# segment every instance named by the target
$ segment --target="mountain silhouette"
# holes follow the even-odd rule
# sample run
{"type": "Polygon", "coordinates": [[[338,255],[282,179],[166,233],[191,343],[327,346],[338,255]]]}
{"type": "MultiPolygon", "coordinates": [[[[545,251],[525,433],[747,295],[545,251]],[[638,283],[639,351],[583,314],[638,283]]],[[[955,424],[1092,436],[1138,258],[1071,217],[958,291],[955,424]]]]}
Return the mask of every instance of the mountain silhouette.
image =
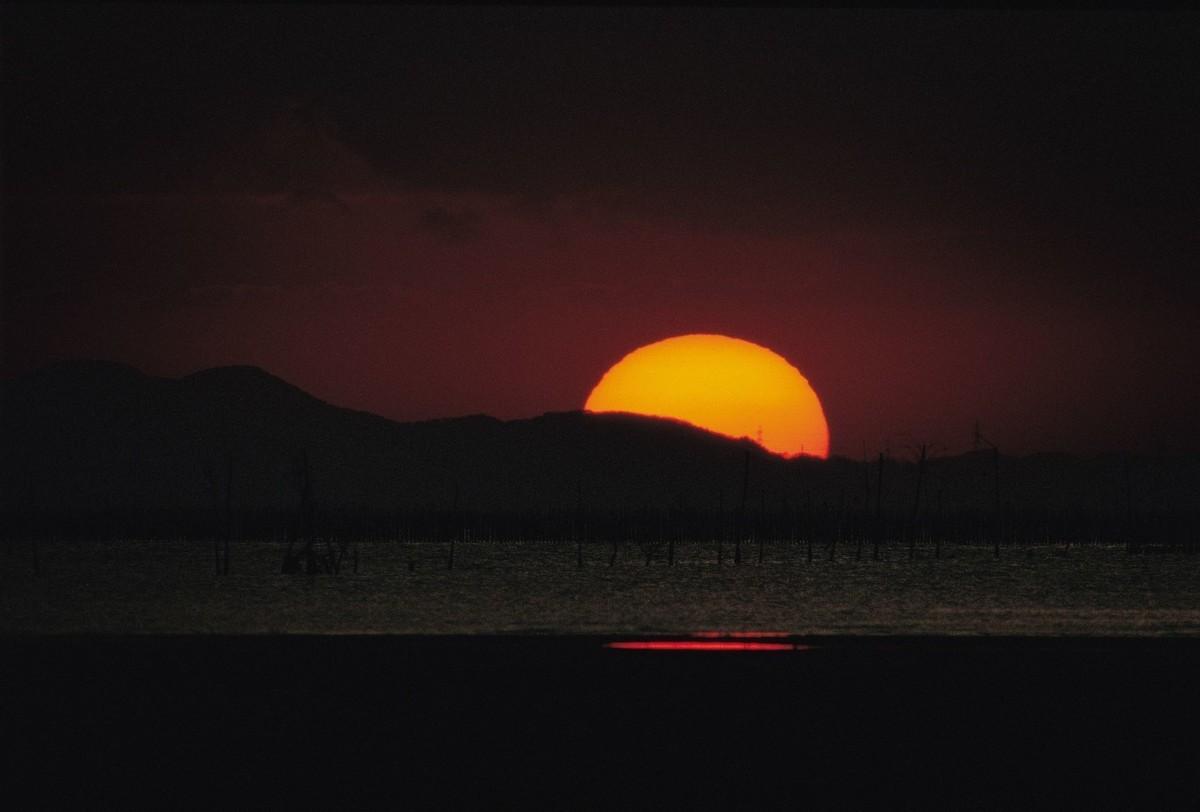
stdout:
{"type": "Polygon", "coordinates": [[[721,471],[731,492],[740,483],[747,451],[756,466],[780,479],[790,466],[746,441],[733,441],[678,422],[627,415],[553,413],[526,420],[503,421],[481,415],[407,423],[330,405],[258,368],[241,366],[206,370],[178,379],[154,378],[127,366],[105,362],[66,362],[5,382],[3,423],[5,502],[10,509],[29,499],[44,507],[197,507],[209,504],[211,472],[233,460],[233,499],[240,505],[279,508],[294,504],[294,477],[306,456],[315,497],[325,506],[411,509],[448,506],[454,499],[473,509],[564,507],[575,505],[582,493],[591,505],[667,504],[682,492],[712,490],[712,472],[721,471]]]}
{"type": "MultiPolygon", "coordinates": [[[[564,510],[583,504],[589,509],[693,508],[733,510],[746,494],[747,510],[855,508],[882,494],[884,510],[905,514],[914,503],[918,474],[915,462],[887,460],[879,492],[877,460],[778,458],[748,440],[734,440],[676,421],[630,415],[565,412],[506,422],[482,415],[404,423],[329,404],[256,367],[239,366],[210,369],[177,379],[152,377],[124,364],[77,360],[56,364],[3,382],[3,509],[186,509],[210,507],[232,469],[231,501],[240,508],[289,509],[296,507],[298,479],[306,466],[317,504],[342,510],[445,510],[453,504],[469,510],[564,510]]],[[[923,473],[921,510],[1021,508],[1123,515],[1130,510],[1196,512],[1200,490],[1200,458],[1141,458],[1113,455],[1086,458],[1048,454],[1000,459],[999,484],[990,450],[931,460],[923,473]]]]}

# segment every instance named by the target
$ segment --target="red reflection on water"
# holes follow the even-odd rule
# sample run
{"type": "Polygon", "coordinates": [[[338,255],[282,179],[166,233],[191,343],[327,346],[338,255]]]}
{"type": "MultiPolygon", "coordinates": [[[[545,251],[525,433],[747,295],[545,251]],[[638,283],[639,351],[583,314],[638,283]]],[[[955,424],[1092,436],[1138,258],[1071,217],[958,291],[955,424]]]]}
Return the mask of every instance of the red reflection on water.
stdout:
{"type": "Polygon", "coordinates": [[[698,638],[721,638],[744,639],[779,638],[789,637],[789,632],[773,631],[725,631],[707,630],[703,631],[692,632],[690,636],[698,638]]]}
{"type": "Polygon", "coordinates": [[[612,649],[654,651],[791,651],[804,650],[809,647],[790,643],[768,642],[759,642],[742,640],[653,640],[651,641],[619,641],[606,643],[605,647],[612,649]]]}

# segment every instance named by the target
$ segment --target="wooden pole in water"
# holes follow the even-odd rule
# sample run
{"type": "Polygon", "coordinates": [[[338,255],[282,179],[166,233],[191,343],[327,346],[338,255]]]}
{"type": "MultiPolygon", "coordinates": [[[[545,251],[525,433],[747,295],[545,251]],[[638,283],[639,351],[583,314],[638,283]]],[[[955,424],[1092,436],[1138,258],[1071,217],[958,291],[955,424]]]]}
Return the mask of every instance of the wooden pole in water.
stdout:
{"type": "Polygon", "coordinates": [[[939,487],[937,499],[937,506],[935,516],[934,528],[935,544],[935,558],[940,559],[944,519],[943,516],[943,490],[939,487]]]}
{"type": "Polygon", "coordinates": [[[912,514],[909,526],[909,559],[914,558],[917,527],[919,515],[922,484],[927,452],[927,445],[923,443],[920,448],[920,456],[918,464],[915,494],[912,514]]]}
{"type": "Polygon", "coordinates": [[[306,450],[302,450],[302,496],[301,500],[302,522],[302,532],[304,544],[305,564],[306,573],[313,574],[317,567],[314,546],[314,520],[311,493],[311,483],[308,459],[306,450]]]}
{"type": "Polygon", "coordinates": [[[764,539],[766,532],[765,505],[765,489],[760,488],[760,508],[759,519],[756,530],[757,542],[757,565],[762,566],[764,539]]]}
{"type": "Polygon", "coordinates": [[[327,534],[324,538],[325,548],[325,568],[327,573],[332,574],[339,574],[341,559],[335,548],[335,539],[327,534]]]}
{"type": "Polygon", "coordinates": [[[308,528],[306,519],[308,491],[308,482],[307,459],[306,455],[302,450],[298,472],[300,479],[296,518],[289,530],[289,542],[288,549],[285,555],[285,572],[298,572],[300,568],[300,558],[303,548],[298,551],[294,549],[297,545],[303,545],[308,528]]]}
{"type": "Polygon", "coordinates": [[[785,496],[781,501],[775,528],[775,535],[777,540],[783,539],[785,543],[782,558],[785,564],[790,562],[792,551],[799,540],[797,528],[797,509],[792,506],[789,498],[785,496]]]}
{"type": "Polygon", "coordinates": [[[717,554],[718,552],[717,563],[718,567],[723,566],[723,545],[724,535],[726,528],[726,516],[724,512],[723,489],[720,489],[718,497],[717,536],[717,554]]]}
{"type": "Polygon", "coordinates": [[[1131,482],[1131,470],[1130,457],[1127,452],[1123,458],[1123,473],[1126,508],[1125,530],[1126,546],[1126,553],[1135,552],[1135,545],[1133,533],[1134,517],[1133,502],[1131,482]]]}
{"type": "Polygon", "coordinates": [[[224,542],[223,559],[221,566],[221,574],[229,574],[231,536],[233,531],[232,492],[233,460],[232,453],[226,453],[226,487],[225,500],[226,530],[224,542]]]}
{"type": "Polygon", "coordinates": [[[648,522],[643,531],[645,540],[646,560],[647,565],[651,564],[652,556],[657,553],[659,547],[663,539],[663,515],[660,511],[656,509],[652,518],[648,518],[648,522]]]}
{"type": "Polygon", "coordinates": [[[1000,549],[1001,537],[1003,533],[1003,518],[1001,513],[999,475],[999,457],[998,448],[993,445],[992,450],[994,482],[995,523],[994,552],[994,558],[1000,558],[1000,549]]]}
{"type": "Polygon", "coordinates": [[[836,546],[842,535],[846,516],[846,497],[844,488],[840,490],[839,499],[839,505],[837,527],[829,546],[829,560],[834,561],[836,546]]]}
{"type": "Polygon", "coordinates": [[[459,531],[458,500],[459,494],[458,485],[456,484],[454,490],[451,513],[450,544],[447,565],[447,570],[453,570],[454,566],[455,550],[455,544],[459,531]]]}
{"type": "Polygon", "coordinates": [[[39,576],[41,572],[38,539],[37,512],[37,492],[32,472],[27,469],[26,473],[27,489],[27,514],[26,529],[30,547],[32,570],[35,577],[39,576]]]}
{"type": "Polygon", "coordinates": [[[668,522],[667,530],[668,554],[668,566],[674,566],[675,548],[675,544],[676,534],[682,522],[683,502],[682,496],[679,496],[679,503],[680,506],[677,512],[672,516],[668,522]]]}
{"type": "Polygon", "coordinates": [[[884,453],[880,452],[878,459],[877,490],[876,495],[876,512],[875,531],[873,541],[873,560],[879,560],[879,553],[883,532],[882,492],[884,461],[884,453]]]}
{"type": "MultiPolygon", "coordinates": [[[[208,486],[214,517],[220,508],[220,492],[212,462],[205,460],[202,465],[203,474],[208,486]]],[[[214,574],[220,575],[222,568],[220,542],[220,535],[214,518],[211,532],[214,574]]],[[[206,528],[209,523],[205,522],[206,528]]]]}
{"type": "Polygon", "coordinates": [[[743,533],[745,522],[745,511],[748,492],[748,479],[750,455],[748,449],[745,454],[743,483],[741,499],[738,511],[735,544],[735,565],[740,565],[741,561],[741,546],[743,533]]]}
{"type": "Polygon", "coordinates": [[[861,560],[862,554],[863,537],[866,535],[870,521],[871,508],[870,503],[871,498],[870,467],[867,459],[865,441],[863,447],[864,498],[861,523],[856,534],[856,560],[861,560]]]}
{"type": "Polygon", "coordinates": [[[806,548],[806,562],[811,563],[813,559],[813,533],[815,524],[810,513],[807,510],[800,515],[803,517],[800,523],[800,530],[805,534],[806,548]]]}
{"type": "Polygon", "coordinates": [[[581,480],[577,480],[577,496],[574,525],[573,530],[576,537],[576,542],[577,554],[576,559],[577,569],[582,569],[583,565],[581,521],[582,521],[582,485],[581,480]]]}

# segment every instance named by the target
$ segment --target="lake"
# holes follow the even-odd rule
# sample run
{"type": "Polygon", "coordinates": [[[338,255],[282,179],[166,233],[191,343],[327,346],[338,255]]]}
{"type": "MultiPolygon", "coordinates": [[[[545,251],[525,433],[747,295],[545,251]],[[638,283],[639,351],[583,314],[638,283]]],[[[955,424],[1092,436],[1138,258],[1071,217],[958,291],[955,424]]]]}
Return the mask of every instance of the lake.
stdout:
{"type": "Polygon", "coordinates": [[[357,574],[348,554],[338,575],[280,575],[284,544],[267,541],[233,541],[228,575],[214,575],[212,544],[176,540],[131,540],[116,542],[42,542],[38,549],[40,573],[35,578],[27,543],[9,545],[0,559],[0,632],[101,633],[296,633],[446,635],[509,634],[600,635],[759,631],[797,635],[1200,636],[1200,556],[1163,552],[1132,555],[1115,546],[1005,548],[998,559],[987,546],[950,545],[936,558],[932,547],[885,547],[878,562],[867,545],[860,560],[852,543],[838,546],[831,561],[826,546],[815,547],[810,562],[804,544],[765,544],[743,544],[741,566],[733,565],[734,547],[726,543],[721,567],[712,542],[677,544],[671,566],[666,545],[620,547],[614,562],[610,545],[584,545],[582,567],[577,566],[575,545],[568,542],[461,542],[456,545],[453,570],[447,569],[449,544],[368,542],[357,544],[357,574]]]}
{"type": "Polygon", "coordinates": [[[6,548],[0,582],[0,733],[14,776],[54,772],[65,779],[36,784],[42,806],[72,808],[262,808],[841,809],[1194,809],[1200,800],[1200,708],[1194,700],[1200,669],[1200,557],[1162,552],[1132,555],[1115,546],[1006,548],[997,560],[989,547],[948,546],[941,551],[887,547],[878,562],[848,546],[834,552],[785,544],[744,547],[741,567],[709,544],[678,544],[673,567],[665,547],[629,547],[586,546],[581,569],[571,543],[457,543],[452,571],[444,543],[362,543],[339,575],[281,575],[282,543],[234,541],[229,575],[215,576],[211,544],[133,539],[117,543],[54,542],[39,546],[40,575],[33,576],[28,546],[6,548]],[[733,644],[717,652],[694,650],[696,644],[733,644]],[[761,652],[737,647],[749,641],[770,644],[761,652]]]}

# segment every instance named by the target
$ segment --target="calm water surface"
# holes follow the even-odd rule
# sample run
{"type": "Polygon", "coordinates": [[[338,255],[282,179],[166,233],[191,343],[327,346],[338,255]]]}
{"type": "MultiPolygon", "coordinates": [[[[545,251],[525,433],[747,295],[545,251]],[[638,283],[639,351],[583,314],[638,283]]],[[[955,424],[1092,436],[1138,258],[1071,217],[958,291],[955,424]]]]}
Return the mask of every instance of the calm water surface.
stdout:
{"type": "Polygon", "coordinates": [[[0,553],[0,632],[227,633],[569,634],[682,633],[701,631],[769,631],[796,634],[1199,636],[1200,632],[1200,557],[1168,553],[1130,555],[1119,547],[1056,548],[1046,546],[1004,550],[998,560],[987,547],[947,547],[936,560],[931,549],[920,549],[911,561],[905,547],[888,547],[882,561],[871,561],[869,547],[857,561],[853,545],[839,548],[831,561],[826,547],[816,548],[810,563],[803,545],[766,545],[760,564],[756,545],[743,546],[743,565],[734,567],[730,546],[719,568],[713,543],[677,545],[675,566],[667,566],[665,545],[654,550],[647,566],[644,548],[629,544],[610,567],[611,546],[585,546],[583,569],[577,568],[574,544],[557,542],[458,543],[453,570],[447,570],[447,545],[431,543],[359,543],[357,575],[347,560],[340,575],[280,575],[284,546],[274,542],[234,542],[229,576],[214,576],[211,544],[168,540],[132,540],[115,543],[56,542],[39,545],[41,573],[34,577],[28,547],[18,543],[0,553]]]}

